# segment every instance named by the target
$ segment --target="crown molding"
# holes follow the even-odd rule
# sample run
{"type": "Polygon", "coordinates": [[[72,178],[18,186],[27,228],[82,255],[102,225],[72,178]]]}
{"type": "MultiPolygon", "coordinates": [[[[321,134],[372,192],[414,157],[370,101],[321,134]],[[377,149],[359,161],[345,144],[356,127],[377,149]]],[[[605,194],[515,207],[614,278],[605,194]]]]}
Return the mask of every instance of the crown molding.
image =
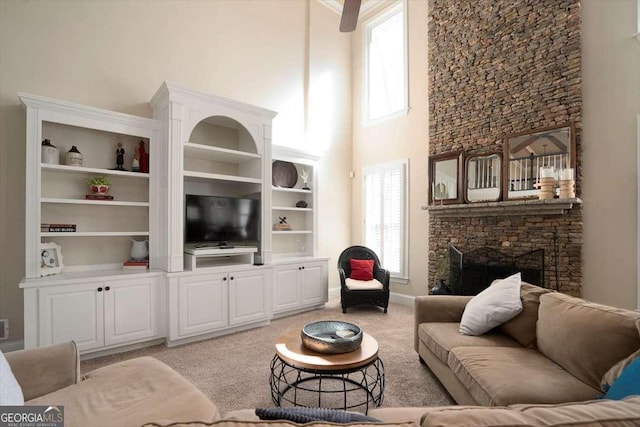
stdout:
{"type": "Polygon", "coordinates": [[[341,16],[342,12],[343,6],[336,0],[319,0],[320,3],[341,16]]]}

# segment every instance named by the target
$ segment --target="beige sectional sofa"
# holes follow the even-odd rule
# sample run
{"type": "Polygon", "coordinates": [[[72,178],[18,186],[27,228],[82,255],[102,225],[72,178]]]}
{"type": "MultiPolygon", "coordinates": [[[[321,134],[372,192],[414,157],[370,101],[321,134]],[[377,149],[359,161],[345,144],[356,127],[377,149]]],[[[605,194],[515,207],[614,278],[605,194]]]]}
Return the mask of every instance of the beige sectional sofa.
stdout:
{"type": "Polygon", "coordinates": [[[423,362],[429,367],[460,405],[504,406],[515,404],[549,404],[592,400],[603,394],[600,383],[605,373],[615,364],[640,348],[640,313],[597,304],[523,283],[521,290],[523,311],[513,319],[481,336],[465,336],[458,333],[460,321],[466,304],[473,297],[459,296],[424,296],[415,298],[415,348],[423,362]]]}
{"type": "MultiPolygon", "coordinates": [[[[640,395],[619,401],[594,399],[602,392],[598,380],[614,364],[640,348],[640,314],[599,305],[523,285],[522,297],[525,309],[518,317],[481,337],[463,337],[458,333],[457,324],[470,297],[428,296],[416,298],[416,348],[423,359],[462,406],[418,408],[375,408],[368,413],[382,423],[350,423],[354,426],[392,425],[405,427],[468,426],[640,426],[640,395]]],[[[194,386],[160,361],[147,357],[129,360],[98,369],[81,377],[77,350],[73,343],[7,353],[6,358],[23,392],[27,405],[65,405],[65,427],[118,427],[139,426],[296,427],[295,423],[282,421],[259,421],[252,410],[236,411],[221,418],[216,405],[194,386]]],[[[325,427],[337,425],[318,421],[304,426],[325,427]]]]}
{"type": "Polygon", "coordinates": [[[5,354],[7,360],[24,396],[25,405],[64,405],[64,427],[115,427],[138,426],[154,421],[171,422],[196,420],[202,422],[210,422],[219,419],[218,408],[212,401],[193,385],[165,364],[151,357],[136,358],[97,369],[81,378],[79,356],[74,342],[13,352],[5,354]]]}

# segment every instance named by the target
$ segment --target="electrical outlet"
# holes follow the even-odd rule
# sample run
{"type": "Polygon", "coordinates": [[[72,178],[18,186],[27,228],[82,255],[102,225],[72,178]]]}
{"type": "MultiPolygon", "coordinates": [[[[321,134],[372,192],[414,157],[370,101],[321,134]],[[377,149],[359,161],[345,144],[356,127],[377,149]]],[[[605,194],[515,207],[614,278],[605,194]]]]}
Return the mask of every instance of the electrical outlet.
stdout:
{"type": "Polygon", "coordinates": [[[0,319],[0,341],[9,339],[9,320],[7,319],[0,319]]]}

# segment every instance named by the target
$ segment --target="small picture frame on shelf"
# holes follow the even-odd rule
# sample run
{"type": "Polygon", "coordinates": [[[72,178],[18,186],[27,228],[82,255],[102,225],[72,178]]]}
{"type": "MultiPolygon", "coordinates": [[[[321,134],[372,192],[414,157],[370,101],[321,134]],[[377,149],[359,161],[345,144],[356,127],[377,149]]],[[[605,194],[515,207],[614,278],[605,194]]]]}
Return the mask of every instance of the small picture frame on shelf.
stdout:
{"type": "Polygon", "coordinates": [[[40,245],[40,276],[47,276],[60,273],[64,267],[61,246],[53,242],[42,242],[40,245]]]}

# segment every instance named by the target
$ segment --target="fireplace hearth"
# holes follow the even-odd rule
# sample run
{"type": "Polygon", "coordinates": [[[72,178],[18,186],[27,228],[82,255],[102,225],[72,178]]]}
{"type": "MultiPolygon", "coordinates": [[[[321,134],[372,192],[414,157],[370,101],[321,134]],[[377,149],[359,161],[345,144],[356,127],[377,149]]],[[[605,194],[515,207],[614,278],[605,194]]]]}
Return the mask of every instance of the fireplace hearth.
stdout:
{"type": "Polygon", "coordinates": [[[449,276],[448,285],[453,295],[476,295],[490,285],[494,280],[504,278],[520,271],[523,281],[545,288],[544,274],[545,270],[544,249],[538,249],[518,255],[510,255],[490,247],[482,247],[464,252],[449,243],[449,276]]]}

